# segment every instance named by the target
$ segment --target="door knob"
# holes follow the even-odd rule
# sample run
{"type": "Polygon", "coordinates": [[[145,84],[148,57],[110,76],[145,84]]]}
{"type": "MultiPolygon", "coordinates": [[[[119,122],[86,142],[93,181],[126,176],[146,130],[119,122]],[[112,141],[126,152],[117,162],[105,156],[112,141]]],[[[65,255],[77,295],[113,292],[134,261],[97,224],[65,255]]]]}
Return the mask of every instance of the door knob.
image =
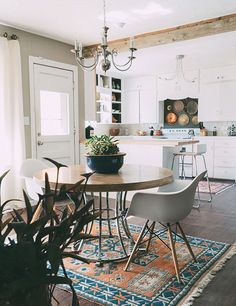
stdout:
{"type": "Polygon", "coordinates": [[[43,143],[43,142],[39,140],[37,143],[39,146],[44,144],[43,143]]]}

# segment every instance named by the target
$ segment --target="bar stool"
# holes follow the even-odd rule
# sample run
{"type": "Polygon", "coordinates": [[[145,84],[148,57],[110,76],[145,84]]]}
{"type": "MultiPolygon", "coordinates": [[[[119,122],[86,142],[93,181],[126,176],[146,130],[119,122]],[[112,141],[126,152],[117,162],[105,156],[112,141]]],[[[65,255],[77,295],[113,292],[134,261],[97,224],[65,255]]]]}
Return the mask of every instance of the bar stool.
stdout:
{"type": "MultiPolygon", "coordinates": [[[[179,157],[181,161],[179,164],[181,165],[181,179],[185,179],[186,178],[185,171],[185,166],[188,165],[193,166],[195,163],[196,177],[198,174],[198,157],[201,157],[203,161],[204,167],[207,172],[206,173],[206,177],[209,193],[210,198],[206,201],[211,202],[212,200],[212,194],[210,184],[207,167],[205,158],[204,154],[206,153],[207,149],[207,148],[206,144],[197,144],[194,146],[194,150],[190,151],[186,151],[186,147],[177,147],[174,149],[172,163],[171,169],[173,170],[175,159],[177,157],[179,157]],[[191,163],[186,163],[185,161],[185,157],[191,157],[192,159],[191,163]]],[[[197,190],[198,194],[198,200],[205,201],[201,199],[200,200],[199,188],[198,186],[197,190]]]]}

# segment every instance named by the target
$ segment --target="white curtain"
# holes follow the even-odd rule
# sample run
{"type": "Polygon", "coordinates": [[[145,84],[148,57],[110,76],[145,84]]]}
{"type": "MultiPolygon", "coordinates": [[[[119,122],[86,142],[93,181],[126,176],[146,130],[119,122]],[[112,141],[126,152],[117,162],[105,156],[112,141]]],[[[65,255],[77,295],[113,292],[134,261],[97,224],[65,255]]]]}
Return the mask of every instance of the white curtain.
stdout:
{"type": "Polygon", "coordinates": [[[23,104],[22,85],[21,62],[20,49],[19,42],[15,40],[7,40],[6,38],[0,37],[0,175],[6,170],[10,169],[10,172],[7,176],[2,187],[2,200],[13,198],[22,198],[22,181],[19,175],[19,170],[22,162],[25,158],[25,148],[24,125],[23,104]]]}

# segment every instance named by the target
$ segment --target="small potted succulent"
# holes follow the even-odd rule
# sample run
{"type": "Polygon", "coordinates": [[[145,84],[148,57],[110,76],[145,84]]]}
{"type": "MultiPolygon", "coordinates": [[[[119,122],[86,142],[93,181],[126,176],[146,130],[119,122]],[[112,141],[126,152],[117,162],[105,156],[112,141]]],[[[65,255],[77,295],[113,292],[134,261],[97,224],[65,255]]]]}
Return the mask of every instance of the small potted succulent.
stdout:
{"type": "Polygon", "coordinates": [[[96,135],[86,141],[85,145],[87,153],[86,152],[87,163],[89,168],[99,173],[116,173],[122,167],[124,160],[125,153],[119,152],[118,140],[113,137],[105,135],[98,136],[96,135]]]}

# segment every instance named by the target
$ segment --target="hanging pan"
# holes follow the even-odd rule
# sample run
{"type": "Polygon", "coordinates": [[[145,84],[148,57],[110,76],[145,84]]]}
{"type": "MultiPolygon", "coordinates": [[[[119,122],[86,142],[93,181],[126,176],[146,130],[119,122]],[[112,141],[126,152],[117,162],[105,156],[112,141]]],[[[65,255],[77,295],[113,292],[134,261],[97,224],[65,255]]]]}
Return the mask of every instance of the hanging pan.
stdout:
{"type": "Polygon", "coordinates": [[[189,121],[189,116],[186,114],[181,114],[178,119],[178,121],[179,125],[184,126],[188,125],[189,121]]]}
{"type": "Polygon", "coordinates": [[[198,125],[199,124],[198,120],[198,116],[196,115],[192,117],[192,124],[194,125],[198,125]]]}
{"type": "Polygon", "coordinates": [[[175,111],[178,113],[182,112],[184,109],[184,105],[183,101],[179,100],[175,100],[177,101],[174,101],[173,106],[175,111]]]}
{"type": "Polygon", "coordinates": [[[198,109],[198,105],[196,101],[191,100],[191,101],[188,102],[187,107],[187,112],[189,115],[193,115],[197,113],[198,109]]]}
{"type": "Polygon", "coordinates": [[[175,124],[177,120],[177,115],[175,113],[171,112],[167,114],[166,119],[166,123],[171,124],[175,124]]]}

